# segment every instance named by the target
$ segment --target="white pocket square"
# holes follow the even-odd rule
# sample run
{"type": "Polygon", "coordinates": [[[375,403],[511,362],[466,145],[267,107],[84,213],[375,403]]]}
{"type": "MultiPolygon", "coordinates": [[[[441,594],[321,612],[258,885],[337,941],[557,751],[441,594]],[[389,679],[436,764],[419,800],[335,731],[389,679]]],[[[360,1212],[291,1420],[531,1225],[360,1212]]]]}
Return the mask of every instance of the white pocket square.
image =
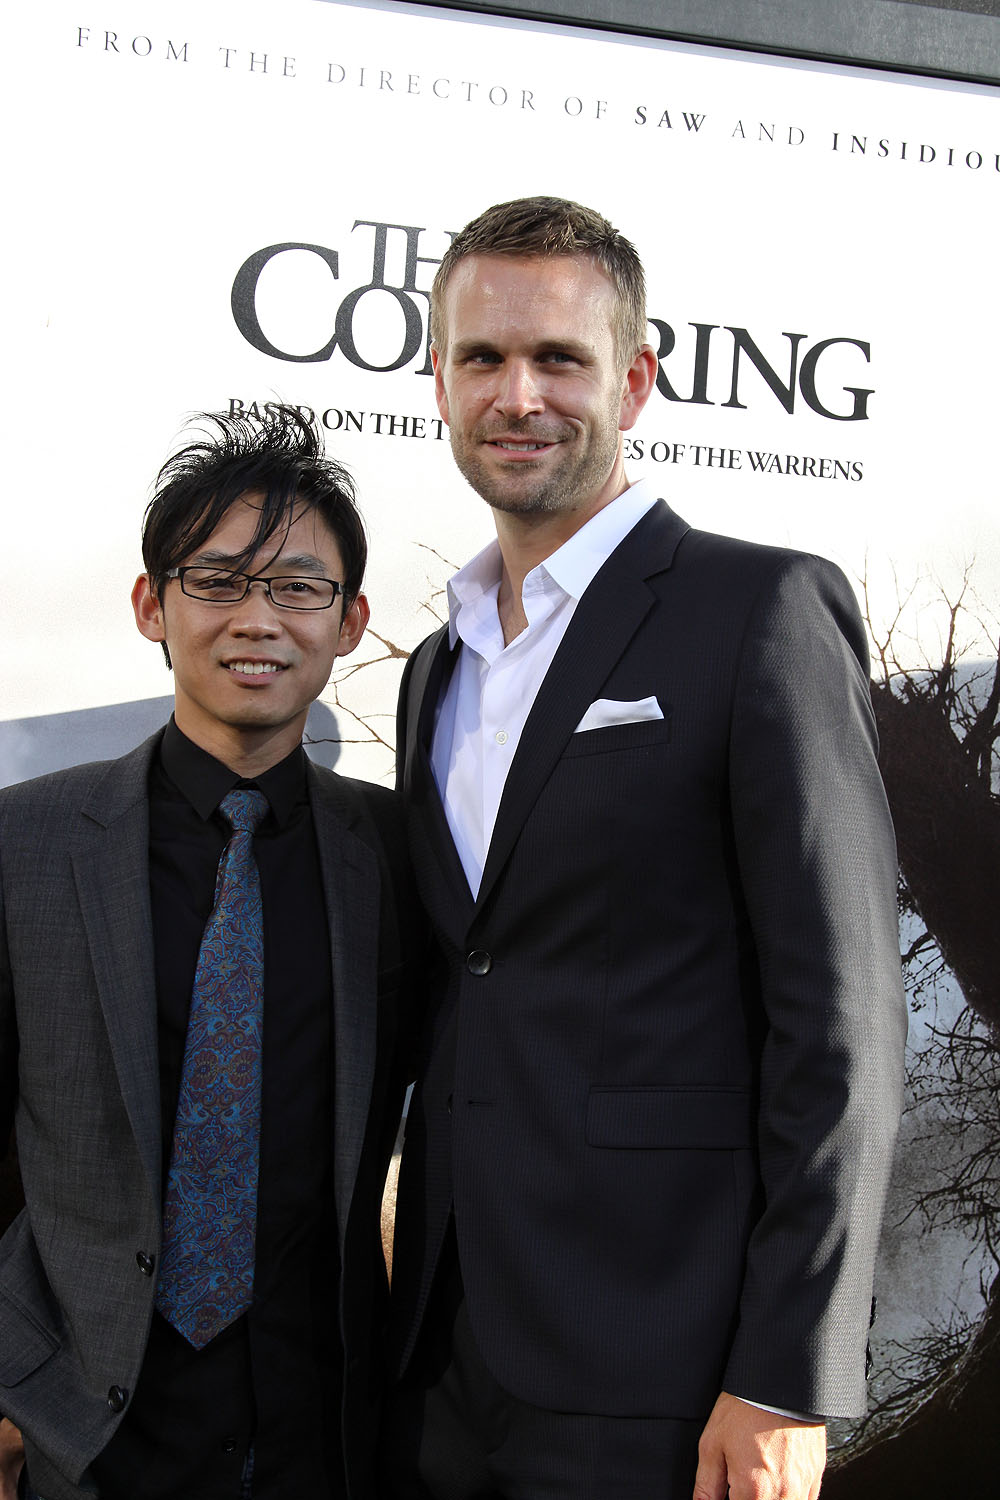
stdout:
{"type": "Polygon", "coordinates": [[[626,701],[603,699],[594,700],[576,728],[576,733],[602,728],[663,719],[664,716],[655,695],[640,700],[626,701]]]}

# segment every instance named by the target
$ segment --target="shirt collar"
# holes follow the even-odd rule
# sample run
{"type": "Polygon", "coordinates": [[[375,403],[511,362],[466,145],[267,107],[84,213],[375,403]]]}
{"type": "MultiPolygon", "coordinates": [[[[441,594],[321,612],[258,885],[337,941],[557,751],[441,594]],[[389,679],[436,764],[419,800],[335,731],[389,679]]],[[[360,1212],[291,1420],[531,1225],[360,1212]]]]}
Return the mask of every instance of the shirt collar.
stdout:
{"type": "Polygon", "coordinates": [[[203,820],[207,821],[214,813],[223,797],[237,786],[254,785],[266,796],[273,815],[279,827],[285,826],[296,804],[307,797],[305,754],[300,744],[285,759],[248,782],[188,738],[170,717],[160,748],[160,760],[166,774],[203,820]]]}
{"type": "MultiPolygon", "coordinates": [[[[639,480],[595,514],[558,549],[528,574],[528,579],[538,570],[544,571],[565,594],[578,601],[605,562],[658,498],[649,480],[639,480]]],[[[501,575],[502,559],[498,542],[494,540],[458,571],[448,583],[450,646],[454,648],[459,638],[458,615],[466,607],[478,614],[484,609],[495,610],[501,575]]]]}
{"type": "Polygon", "coordinates": [[[498,542],[494,539],[481,552],[476,555],[448,581],[447,588],[449,612],[449,645],[454,648],[459,638],[458,619],[463,610],[473,611],[477,617],[492,604],[494,615],[501,576],[502,560],[498,542]]]}

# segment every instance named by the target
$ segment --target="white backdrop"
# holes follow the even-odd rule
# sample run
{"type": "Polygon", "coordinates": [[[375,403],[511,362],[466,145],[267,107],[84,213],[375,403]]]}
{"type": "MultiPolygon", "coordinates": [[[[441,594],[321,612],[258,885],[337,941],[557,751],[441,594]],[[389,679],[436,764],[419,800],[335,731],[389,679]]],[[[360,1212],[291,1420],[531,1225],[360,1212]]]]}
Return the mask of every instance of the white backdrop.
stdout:
{"type": "MultiPolygon", "coordinates": [[[[147,487],[189,412],[285,399],[326,415],[330,449],[356,473],[373,543],[368,586],[375,632],[362,655],[373,663],[330,691],[344,739],[371,738],[351,709],[389,742],[399,659],[435,623],[429,610],[448,573],[491,535],[490,514],[455,471],[437,420],[426,357],[426,289],[452,232],[489,203],[533,192],[575,197],[600,209],[637,244],[648,271],[653,340],[676,345],[661,363],[664,380],[633,436],[630,475],[652,474],[673,506],[696,525],[820,551],[871,582],[876,616],[889,617],[900,585],[930,570],[953,592],[967,567],[986,612],[1000,603],[1000,555],[994,518],[1000,118],[994,89],[389,4],[183,0],[48,0],[6,18],[5,139],[15,148],[7,188],[7,451],[0,625],[2,720],[21,721],[168,694],[161,658],[133,629],[128,602],[147,487]],[[246,261],[275,245],[313,246],[273,254],[233,311],[233,285],[246,261]],[[39,568],[55,583],[56,603],[37,605],[39,568]]],[[[377,743],[345,745],[339,766],[360,775],[388,776],[392,751],[377,743]]],[[[913,610],[907,625],[933,655],[937,616],[913,610]]]]}

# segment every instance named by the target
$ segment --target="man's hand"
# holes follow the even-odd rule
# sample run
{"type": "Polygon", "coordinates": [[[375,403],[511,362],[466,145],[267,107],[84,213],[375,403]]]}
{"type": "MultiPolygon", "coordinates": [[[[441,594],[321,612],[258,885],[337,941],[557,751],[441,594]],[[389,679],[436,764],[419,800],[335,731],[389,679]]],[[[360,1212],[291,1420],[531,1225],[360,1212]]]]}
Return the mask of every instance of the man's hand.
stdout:
{"type": "Polygon", "coordinates": [[[699,1462],[692,1500],[763,1500],[817,1500],[826,1459],[826,1425],[802,1422],[759,1409],[723,1392],[717,1401],[699,1442],[699,1462]]]}
{"type": "Polygon", "coordinates": [[[24,1461],[24,1449],[19,1429],[6,1418],[0,1418],[0,1500],[16,1500],[18,1480],[24,1461]]]}

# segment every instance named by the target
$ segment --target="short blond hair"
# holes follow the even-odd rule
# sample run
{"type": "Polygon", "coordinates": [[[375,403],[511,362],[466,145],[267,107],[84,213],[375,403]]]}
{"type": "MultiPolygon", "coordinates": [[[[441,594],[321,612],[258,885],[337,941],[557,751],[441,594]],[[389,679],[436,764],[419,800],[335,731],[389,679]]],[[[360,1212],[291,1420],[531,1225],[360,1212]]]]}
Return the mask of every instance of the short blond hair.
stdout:
{"type": "Polygon", "coordinates": [[[502,255],[514,258],[587,257],[608,276],[613,289],[612,328],[617,353],[623,369],[630,365],[646,341],[646,302],[644,270],[635,247],[598,212],[571,201],[552,197],[530,197],[492,206],[459,231],[442,259],[430,293],[431,335],[442,355],[446,350],[447,338],[444,303],[447,287],[457,264],[471,255],[502,255]]]}

